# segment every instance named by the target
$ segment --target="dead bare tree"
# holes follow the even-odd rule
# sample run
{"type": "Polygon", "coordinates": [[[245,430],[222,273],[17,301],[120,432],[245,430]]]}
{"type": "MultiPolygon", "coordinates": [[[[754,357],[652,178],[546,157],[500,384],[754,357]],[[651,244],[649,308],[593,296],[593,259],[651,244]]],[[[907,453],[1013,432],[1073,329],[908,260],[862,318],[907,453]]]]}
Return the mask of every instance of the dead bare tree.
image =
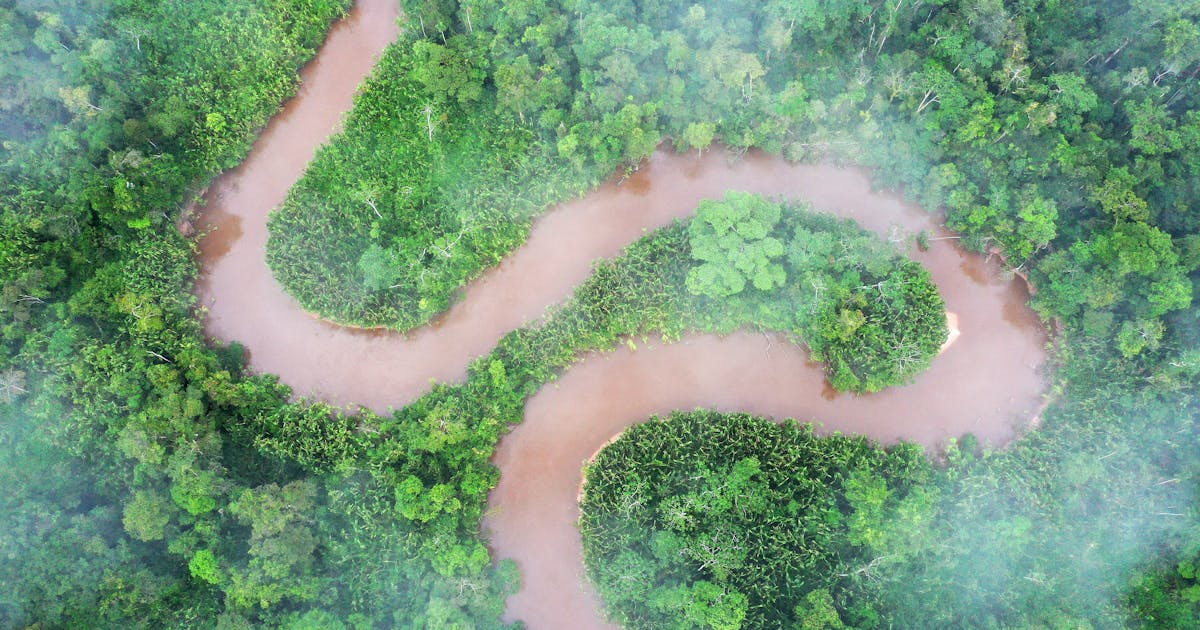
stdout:
{"type": "Polygon", "coordinates": [[[877,581],[878,577],[874,575],[873,571],[880,562],[892,558],[894,555],[884,555],[882,556],[877,556],[868,563],[862,566],[850,573],[843,573],[838,575],[838,577],[863,576],[873,581],[877,581]]]}
{"type": "Polygon", "coordinates": [[[22,395],[29,392],[25,387],[26,383],[26,372],[18,370],[11,369],[0,373],[0,401],[7,404],[13,402],[22,395]]]}
{"type": "Polygon", "coordinates": [[[930,105],[934,103],[940,102],[940,98],[933,88],[931,88],[926,91],[918,108],[917,113],[920,113],[930,105]]]}
{"type": "Polygon", "coordinates": [[[432,141],[434,129],[434,124],[432,118],[433,108],[431,104],[427,104],[423,111],[426,117],[426,123],[428,135],[428,139],[431,143],[432,141]]]}

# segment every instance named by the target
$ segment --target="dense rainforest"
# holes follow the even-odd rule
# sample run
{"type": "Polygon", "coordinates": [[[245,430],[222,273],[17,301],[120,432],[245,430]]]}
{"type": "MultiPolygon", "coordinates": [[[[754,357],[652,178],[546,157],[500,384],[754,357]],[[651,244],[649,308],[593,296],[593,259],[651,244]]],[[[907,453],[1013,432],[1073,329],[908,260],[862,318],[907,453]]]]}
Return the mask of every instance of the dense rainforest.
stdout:
{"type": "MultiPolygon", "coordinates": [[[[732,627],[791,619],[807,627],[1200,627],[1197,388],[1200,371],[1200,311],[1191,300],[1200,277],[1200,1],[1064,2],[1057,0],[786,0],[750,2],[405,1],[404,32],[364,87],[341,135],[330,141],[274,219],[268,256],[278,278],[307,309],[345,323],[411,329],[446,309],[458,287],[516,247],[547,204],[582,194],[615,170],[632,168],[665,140],[678,150],[703,151],[713,145],[870,167],[879,186],[901,188],[962,235],[962,246],[1000,255],[1038,289],[1031,304],[1057,330],[1052,401],[1039,427],[1000,451],[963,437],[931,463],[906,445],[885,452],[854,438],[816,439],[800,425],[701,415],[646,425],[646,440],[669,440],[671,465],[704,481],[658,498],[669,505],[702,495],[780,496],[799,481],[831,480],[790,504],[749,505],[814,527],[792,573],[746,587],[755,574],[685,557],[662,569],[655,609],[616,614],[671,614],[679,627],[732,627]],[[722,452],[694,453],[671,425],[699,422],[746,437],[722,452]],[[782,470],[770,458],[782,448],[806,461],[782,470]],[[825,509],[818,522],[802,503],[825,509]]],[[[206,341],[193,308],[194,244],[174,226],[183,206],[216,172],[238,164],[258,128],[296,88],[296,69],[307,60],[348,1],[0,0],[0,344],[0,558],[0,625],[7,627],[499,627],[504,598],[520,581],[514,564],[492,562],[478,523],[498,474],[488,457],[529,396],[588,351],[608,349],[630,337],[744,327],[788,331],[823,357],[844,388],[868,390],[905,379],[877,362],[841,369],[837,342],[887,340],[888,326],[917,325],[926,359],[944,335],[934,293],[902,291],[890,316],[848,290],[812,321],[776,304],[806,262],[762,240],[798,237],[799,212],[789,207],[750,246],[760,255],[735,261],[704,217],[650,234],[596,269],[570,300],[504,338],[459,384],[441,385],[393,416],[347,415],[319,402],[289,402],[291,392],[271,376],[246,373],[241,346],[206,341]],[[715,300],[730,308],[695,310],[697,300],[715,300]]],[[[661,571],[634,556],[733,532],[740,513],[727,513],[726,525],[668,540],[663,529],[621,530],[618,570],[661,571]]],[[[672,474],[618,442],[596,462],[629,457],[624,483],[672,474]]],[[[734,195],[707,211],[775,216],[768,203],[734,195]]],[[[921,287],[920,271],[901,264],[870,272],[875,282],[906,273],[921,287]]],[[[842,227],[814,217],[809,242],[842,227]]],[[[626,593],[608,593],[607,602],[621,612],[626,593]]]]}
{"type": "Polygon", "coordinates": [[[877,584],[886,566],[926,551],[920,548],[937,494],[931,491],[932,465],[918,446],[907,444],[884,451],[866,439],[838,436],[815,438],[809,425],[779,424],[751,416],[696,411],[635,426],[601,452],[588,467],[581,523],[589,572],[617,621],[625,628],[708,627],[837,627],[836,601],[853,627],[878,625],[877,584]]]}

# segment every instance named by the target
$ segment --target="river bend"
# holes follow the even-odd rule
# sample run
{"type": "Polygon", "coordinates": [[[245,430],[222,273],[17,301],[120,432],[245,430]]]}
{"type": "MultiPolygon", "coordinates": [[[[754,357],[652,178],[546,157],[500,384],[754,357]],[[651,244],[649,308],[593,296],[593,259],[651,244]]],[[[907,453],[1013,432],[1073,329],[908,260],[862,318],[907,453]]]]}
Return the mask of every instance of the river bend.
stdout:
{"type": "MultiPolygon", "coordinates": [[[[504,334],[540,317],[548,306],[564,300],[589,274],[594,260],[613,256],[644,233],[692,213],[700,199],[720,197],[730,188],[806,200],[818,210],[852,218],[883,236],[928,231],[936,237],[949,236],[932,216],[890,194],[873,192],[863,171],[820,165],[794,165],[754,152],[738,157],[714,149],[702,157],[656,152],[631,177],[611,180],[586,197],[554,207],[537,221],[526,244],[464,289],[456,304],[433,324],[407,334],[347,328],[319,320],[304,312],[273,278],[265,262],[267,213],[282,202],[322,142],[337,130],[357,88],[384,47],[398,35],[396,0],[360,0],[347,18],[334,26],[315,60],[303,70],[301,90],[266,127],[242,165],[218,178],[207,192],[198,224],[206,235],[199,243],[201,272],[197,282],[206,333],[217,340],[241,342],[248,350],[250,370],[276,374],[300,396],[382,412],[405,405],[428,389],[431,381],[460,382],[470,360],[489,351],[504,334]]],[[[958,315],[961,337],[911,385],[865,396],[835,395],[802,351],[771,335],[691,336],[676,344],[646,343],[586,357],[529,401],[523,423],[501,441],[494,459],[502,474],[484,524],[497,558],[513,557],[523,570],[523,589],[509,601],[508,618],[525,620],[530,628],[603,628],[594,594],[583,578],[576,498],[582,463],[612,435],[650,415],[699,407],[819,421],[823,432],[862,433],[888,444],[904,438],[935,448],[946,439],[971,431],[984,442],[1002,446],[1019,433],[1039,407],[1043,391],[1044,331],[1025,304],[1029,296],[1021,283],[1004,277],[997,262],[957,249],[950,238],[912,256],[930,270],[950,310],[958,315]]]]}

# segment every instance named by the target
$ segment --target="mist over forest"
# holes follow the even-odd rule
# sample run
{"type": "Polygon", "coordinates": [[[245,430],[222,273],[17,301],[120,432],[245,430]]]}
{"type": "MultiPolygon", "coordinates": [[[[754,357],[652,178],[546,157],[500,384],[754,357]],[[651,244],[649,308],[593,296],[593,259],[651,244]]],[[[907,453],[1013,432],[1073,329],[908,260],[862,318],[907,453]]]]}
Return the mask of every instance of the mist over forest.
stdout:
{"type": "Polygon", "coordinates": [[[0,538],[0,626],[18,628],[519,628],[505,604],[535,568],[498,557],[484,522],[503,471],[492,457],[537,392],[602,352],[747,330],[803,346],[842,397],[911,386],[936,359],[947,332],[943,300],[918,258],[931,247],[958,247],[1029,283],[1029,304],[1048,335],[1042,406],[1008,444],[964,434],[930,447],[822,433],[820,415],[778,423],[747,414],[688,409],[640,423],[588,462],[579,526],[586,577],[604,601],[598,616],[631,628],[1200,627],[1200,304],[1200,2],[1015,0],[564,1],[402,0],[397,39],[382,52],[338,130],[311,130],[317,154],[267,222],[265,265],[306,314],[379,335],[433,331],[469,283],[506,261],[553,205],[632,180],[657,152],[864,168],[874,186],[901,194],[951,230],[877,236],[791,201],[738,193],[698,204],[695,215],[644,233],[540,316],[505,334],[456,381],[434,384],[385,414],[329,402],[330,392],[295,390],[278,376],[254,370],[255,339],[214,337],[196,290],[206,273],[205,189],[242,162],[271,118],[302,89],[298,74],[340,20],[391,19],[387,1],[292,0],[0,0],[0,538]]]}

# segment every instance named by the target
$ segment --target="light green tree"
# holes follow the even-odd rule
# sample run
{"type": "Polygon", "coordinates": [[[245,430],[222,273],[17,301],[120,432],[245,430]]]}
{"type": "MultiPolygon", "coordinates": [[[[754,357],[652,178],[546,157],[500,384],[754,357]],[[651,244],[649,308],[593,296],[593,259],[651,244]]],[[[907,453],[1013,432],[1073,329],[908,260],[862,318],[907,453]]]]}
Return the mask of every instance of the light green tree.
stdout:
{"type": "Polygon", "coordinates": [[[233,604],[247,607],[255,605],[267,608],[287,598],[303,601],[312,599],[316,594],[316,582],[311,573],[318,541],[310,529],[315,503],[316,486],[312,481],[294,481],[282,487],[272,483],[243,491],[229,506],[230,512],[251,528],[248,553],[249,561],[243,565],[232,567],[230,573],[231,583],[226,592],[233,604]]]}
{"type": "Polygon", "coordinates": [[[170,523],[172,515],[175,510],[171,500],[156,492],[148,490],[140,490],[135,492],[131,501],[126,504],[122,521],[126,530],[133,538],[143,541],[152,541],[164,539],[166,525],[170,523]]]}
{"type": "Polygon", "coordinates": [[[685,130],[683,136],[683,142],[690,149],[696,149],[701,156],[704,149],[712,144],[715,134],[715,124],[710,122],[699,122],[689,124],[685,130]]]}
{"type": "Polygon", "coordinates": [[[387,288],[397,281],[400,275],[395,253],[373,242],[363,253],[359,259],[357,265],[362,275],[362,283],[365,288],[371,291],[379,291],[387,288]]]}
{"type": "Polygon", "coordinates": [[[827,589],[818,589],[808,593],[805,597],[803,604],[797,605],[795,611],[797,619],[800,623],[801,630],[841,630],[846,628],[835,608],[833,598],[827,589]]]}
{"type": "Polygon", "coordinates": [[[701,201],[696,217],[689,226],[689,237],[693,258],[702,262],[690,271],[687,278],[687,289],[694,294],[720,298],[741,293],[749,281],[756,289],[767,291],[780,287],[787,281],[786,271],[779,261],[785,253],[784,245],[780,240],[770,235],[782,215],[780,206],[760,196],[738,192],[730,192],[723,201],[701,201]]]}

